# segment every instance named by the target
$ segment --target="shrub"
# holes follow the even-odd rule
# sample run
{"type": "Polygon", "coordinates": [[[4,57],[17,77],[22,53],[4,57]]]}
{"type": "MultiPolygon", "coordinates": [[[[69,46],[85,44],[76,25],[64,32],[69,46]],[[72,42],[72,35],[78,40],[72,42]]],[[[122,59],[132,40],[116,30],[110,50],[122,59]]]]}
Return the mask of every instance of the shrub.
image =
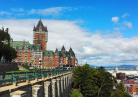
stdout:
{"type": "Polygon", "coordinates": [[[71,97],[83,97],[83,95],[77,90],[74,91],[73,90],[70,96],[71,97]]]}

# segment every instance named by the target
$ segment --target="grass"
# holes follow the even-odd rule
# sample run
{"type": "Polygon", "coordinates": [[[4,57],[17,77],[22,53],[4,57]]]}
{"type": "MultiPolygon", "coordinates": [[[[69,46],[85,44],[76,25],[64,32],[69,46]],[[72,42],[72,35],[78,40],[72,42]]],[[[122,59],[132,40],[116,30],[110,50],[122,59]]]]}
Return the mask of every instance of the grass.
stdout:
{"type": "Polygon", "coordinates": [[[5,73],[13,73],[11,72],[16,73],[22,72],[26,72],[28,71],[18,70],[16,71],[9,71],[5,73]]]}
{"type": "Polygon", "coordinates": [[[83,97],[83,96],[78,90],[74,90],[74,92],[73,90],[70,96],[71,97],[83,97]]]}
{"type": "MultiPolygon", "coordinates": [[[[40,71],[40,69],[41,68],[32,67],[35,69],[31,69],[29,68],[33,66],[31,66],[23,65],[23,67],[27,69],[31,72],[40,71]]],[[[41,70],[46,70],[48,69],[44,69],[42,68],[41,70]]]]}

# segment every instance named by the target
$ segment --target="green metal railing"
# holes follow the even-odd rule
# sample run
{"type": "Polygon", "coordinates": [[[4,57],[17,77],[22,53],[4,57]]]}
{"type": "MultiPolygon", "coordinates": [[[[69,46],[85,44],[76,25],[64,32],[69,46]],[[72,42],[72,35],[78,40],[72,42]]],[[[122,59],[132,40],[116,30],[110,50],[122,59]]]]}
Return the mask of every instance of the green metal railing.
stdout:
{"type": "Polygon", "coordinates": [[[52,71],[47,71],[33,72],[27,72],[13,73],[7,73],[3,74],[5,73],[0,73],[0,85],[6,84],[10,84],[11,82],[11,84],[15,82],[19,82],[29,80],[33,80],[37,78],[39,79],[43,77],[46,77],[55,75],[69,72],[72,70],[54,70],[52,71]]]}

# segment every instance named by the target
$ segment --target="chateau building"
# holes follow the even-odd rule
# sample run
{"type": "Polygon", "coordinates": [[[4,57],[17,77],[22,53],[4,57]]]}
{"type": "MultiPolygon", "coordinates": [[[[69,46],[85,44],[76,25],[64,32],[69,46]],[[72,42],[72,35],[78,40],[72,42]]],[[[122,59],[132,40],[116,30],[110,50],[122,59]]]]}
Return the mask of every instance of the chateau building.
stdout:
{"type": "Polygon", "coordinates": [[[36,27],[34,25],[33,34],[33,44],[31,44],[27,41],[15,41],[11,40],[10,42],[10,46],[16,49],[17,53],[17,58],[12,61],[14,61],[18,63],[23,64],[25,63],[32,66],[39,68],[52,68],[65,65],[70,65],[76,67],[74,66],[78,64],[77,58],[76,60],[75,54],[71,47],[70,47],[69,51],[66,51],[65,47],[63,46],[61,50],[62,51],[58,51],[57,47],[55,51],[47,50],[48,34],[48,32],[47,27],[45,27],[40,19],[36,27]]]}

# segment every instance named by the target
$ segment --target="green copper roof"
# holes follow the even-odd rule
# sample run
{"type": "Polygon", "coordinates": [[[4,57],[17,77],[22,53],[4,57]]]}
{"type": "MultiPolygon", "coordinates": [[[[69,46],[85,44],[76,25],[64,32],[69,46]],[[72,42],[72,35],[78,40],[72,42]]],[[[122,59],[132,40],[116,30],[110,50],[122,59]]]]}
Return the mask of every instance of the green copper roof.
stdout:
{"type": "Polygon", "coordinates": [[[54,57],[54,52],[52,51],[45,51],[43,52],[44,56],[49,56],[53,55],[54,57]]]}
{"type": "Polygon", "coordinates": [[[62,53],[62,57],[66,58],[66,54],[64,53],[62,53]]]}
{"type": "Polygon", "coordinates": [[[30,44],[29,47],[31,49],[35,49],[36,50],[42,48],[38,45],[30,44]]]}
{"type": "Polygon", "coordinates": [[[18,46],[22,45],[21,46],[29,45],[31,44],[27,41],[15,41],[11,42],[10,40],[10,46],[14,46],[14,45],[18,46]]]}
{"type": "Polygon", "coordinates": [[[12,41],[14,42],[10,42],[10,46],[13,47],[15,45],[18,50],[19,46],[22,46],[22,50],[23,48],[24,50],[25,46],[28,46],[29,49],[34,49],[35,50],[40,49],[40,46],[38,45],[31,44],[27,41],[12,41]]]}

